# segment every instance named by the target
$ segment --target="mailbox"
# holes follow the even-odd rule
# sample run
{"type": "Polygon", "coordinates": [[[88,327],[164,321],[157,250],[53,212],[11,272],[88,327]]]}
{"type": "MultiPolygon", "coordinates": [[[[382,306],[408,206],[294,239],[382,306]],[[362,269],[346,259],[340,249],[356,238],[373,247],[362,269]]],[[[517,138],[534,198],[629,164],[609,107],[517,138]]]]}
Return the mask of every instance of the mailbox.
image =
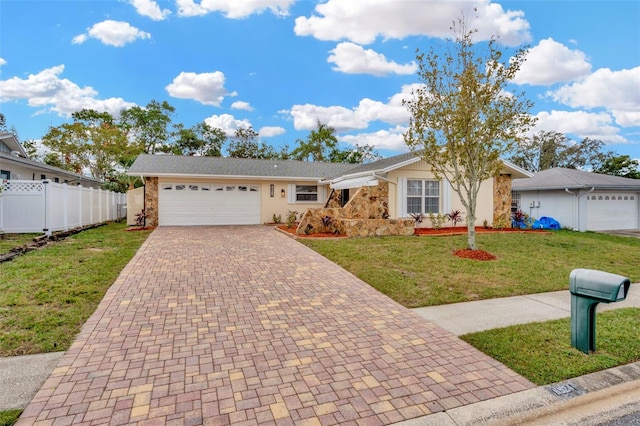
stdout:
{"type": "Polygon", "coordinates": [[[571,272],[570,277],[569,289],[571,294],[571,342],[572,346],[586,353],[595,352],[595,334],[596,328],[595,324],[596,316],[595,316],[597,304],[602,302],[607,303],[621,301],[626,299],[630,284],[630,280],[622,276],[601,271],[585,269],[576,269],[571,272]]]}

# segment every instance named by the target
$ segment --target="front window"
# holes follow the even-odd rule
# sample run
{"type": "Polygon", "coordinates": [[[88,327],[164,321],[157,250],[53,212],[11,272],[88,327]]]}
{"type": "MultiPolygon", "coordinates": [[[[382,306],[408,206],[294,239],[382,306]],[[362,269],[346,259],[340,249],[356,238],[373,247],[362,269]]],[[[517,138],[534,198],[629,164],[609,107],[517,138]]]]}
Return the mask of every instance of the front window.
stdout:
{"type": "Polygon", "coordinates": [[[296,201],[299,202],[311,201],[315,202],[318,201],[318,186],[314,185],[296,185],[296,201]]]}
{"type": "Polygon", "coordinates": [[[433,180],[407,180],[407,214],[416,213],[428,214],[432,213],[436,214],[439,213],[440,187],[440,182],[433,180]]]}
{"type": "Polygon", "coordinates": [[[9,180],[10,178],[10,171],[6,170],[0,170],[0,180],[9,180]]]}
{"type": "Polygon", "coordinates": [[[521,197],[519,192],[512,191],[511,195],[512,197],[511,208],[511,212],[514,213],[521,210],[521,197]]]}

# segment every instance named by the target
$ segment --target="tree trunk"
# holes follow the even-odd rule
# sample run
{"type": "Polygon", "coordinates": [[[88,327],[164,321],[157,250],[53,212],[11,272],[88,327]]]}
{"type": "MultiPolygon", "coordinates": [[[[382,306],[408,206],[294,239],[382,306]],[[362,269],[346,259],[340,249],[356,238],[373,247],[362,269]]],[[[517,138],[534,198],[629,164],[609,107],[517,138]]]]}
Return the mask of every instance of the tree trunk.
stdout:
{"type": "Polygon", "coordinates": [[[468,237],[467,248],[471,250],[477,250],[476,241],[475,219],[475,215],[476,214],[472,213],[467,215],[467,223],[468,237]]]}

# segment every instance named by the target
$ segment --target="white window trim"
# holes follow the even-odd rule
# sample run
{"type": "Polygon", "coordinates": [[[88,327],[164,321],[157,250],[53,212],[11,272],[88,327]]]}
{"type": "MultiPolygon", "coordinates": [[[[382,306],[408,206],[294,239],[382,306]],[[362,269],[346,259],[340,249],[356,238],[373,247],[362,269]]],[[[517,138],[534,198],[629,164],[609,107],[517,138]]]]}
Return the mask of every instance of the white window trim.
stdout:
{"type": "Polygon", "coordinates": [[[289,184],[288,187],[288,196],[287,196],[289,204],[323,204],[326,200],[326,191],[327,185],[323,185],[311,183],[300,183],[296,184],[289,184]],[[296,190],[297,186],[317,186],[317,201],[297,201],[296,196],[297,195],[296,190]]]}
{"type": "MultiPolygon", "coordinates": [[[[436,179],[421,178],[415,177],[410,178],[406,177],[402,177],[398,179],[397,190],[397,209],[399,218],[405,218],[409,217],[407,210],[407,180],[413,180],[432,181],[436,179]]],[[[452,191],[449,182],[446,180],[439,180],[439,187],[440,192],[439,201],[439,207],[441,207],[440,213],[442,214],[450,212],[452,208],[452,191]]]]}

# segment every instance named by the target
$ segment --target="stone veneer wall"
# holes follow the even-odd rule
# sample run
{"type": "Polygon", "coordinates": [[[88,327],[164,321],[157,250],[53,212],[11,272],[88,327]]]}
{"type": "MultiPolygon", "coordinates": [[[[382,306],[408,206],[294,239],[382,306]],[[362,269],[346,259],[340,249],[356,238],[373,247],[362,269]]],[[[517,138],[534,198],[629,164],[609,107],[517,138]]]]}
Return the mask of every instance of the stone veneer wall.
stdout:
{"type": "Polygon", "coordinates": [[[355,193],[344,207],[339,207],[340,192],[336,189],[326,205],[331,207],[316,209],[307,209],[300,219],[296,234],[304,234],[306,229],[310,229],[314,232],[337,232],[343,235],[352,236],[409,235],[414,234],[414,220],[388,220],[388,198],[389,184],[385,182],[373,187],[362,187],[355,193]],[[322,223],[323,216],[331,216],[333,224],[329,229],[325,229],[322,223]]]}
{"type": "Polygon", "coordinates": [[[495,178],[494,179],[494,184],[493,203],[494,207],[493,218],[493,223],[496,224],[501,222],[505,223],[507,227],[511,227],[511,211],[512,197],[511,193],[512,185],[512,176],[507,174],[502,174],[495,178]]]}
{"type": "Polygon", "coordinates": [[[158,177],[145,177],[145,206],[146,222],[146,226],[151,226],[153,227],[158,226],[158,177]]]}

